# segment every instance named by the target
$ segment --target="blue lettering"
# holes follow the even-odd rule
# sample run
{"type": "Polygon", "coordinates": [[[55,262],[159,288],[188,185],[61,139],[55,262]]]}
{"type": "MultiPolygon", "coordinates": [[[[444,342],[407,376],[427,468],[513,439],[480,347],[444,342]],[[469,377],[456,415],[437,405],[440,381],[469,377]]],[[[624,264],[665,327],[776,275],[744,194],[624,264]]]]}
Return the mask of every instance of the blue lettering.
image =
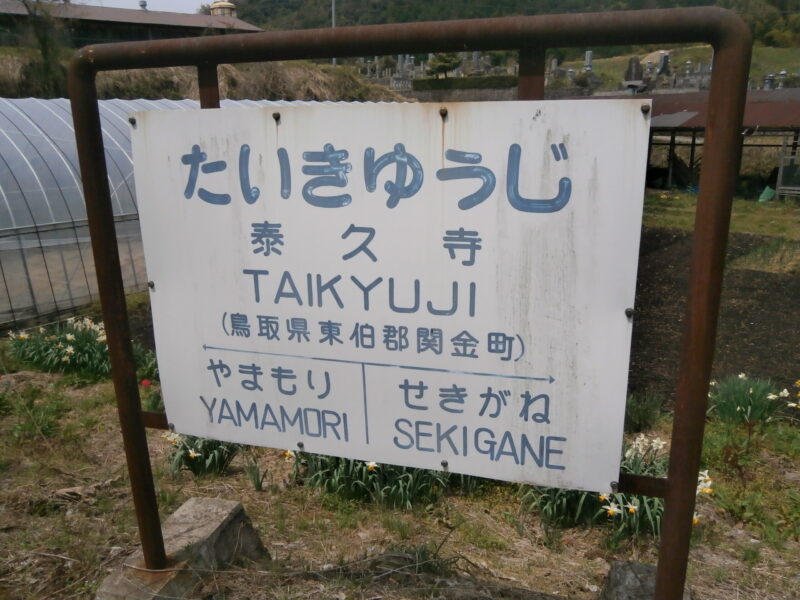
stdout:
{"type": "Polygon", "coordinates": [[[513,437],[510,431],[505,431],[502,437],[493,460],[498,462],[502,456],[509,456],[513,458],[515,464],[519,465],[519,459],[514,442],[513,437]]]}
{"type": "Polygon", "coordinates": [[[305,435],[312,437],[319,437],[323,436],[323,432],[322,423],[319,409],[307,408],[303,410],[303,417],[305,428],[305,435]],[[313,420],[309,420],[309,413],[313,413],[316,417],[316,431],[313,431],[313,420]]]}
{"type": "Polygon", "coordinates": [[[240,426],[244,422],[249,422],[252,416],[254,428],[259,429],[258,416],[258,411],[255,402],[251,403],[249,411],[245,414],[239,401],[235,400],[237,426],[240,426]]]}
{"type": "Polygon", "coordinates": [[[220,411],[219,411],[217,424],[221,424],[223,420],[231,420],[236,427],[239,427],[239,423],[233,413],[227,400],[223,398],[220,404],[220,411]]]}
{"type": "Polygon", "coordinates": [[[282,433],[284,431],[277,419],[269,404],[265,404],[261,422],[260,427],[263,430],[267,426],[275,427],[278,431],[282,433]]]}
{"type": "Polygon", "coordinates": [[[291,418],[282,405],[280,409],[282,428],[284,432],[287,430],[287,426],[291,427],[298,423],[301,435],[304,433],[304,428],[302,410],[297,408],[293,418],[291,418]]]}
{"type": "Polygon", "coordinates": [[[369,294],[371,290],[384,280],[382,277],[379,277],[365,287],[355,276],[351,276],[351,279],[362,292],[364,297],[364,310],[367,311],[369,310],[369,294]]]}
{"type": "Polygon", "coordinates": [[[319,307],[323,307],[322,297],[323,293],[327,291],[331,293],[339,307],[340,308],[345,308],[334,286],[337,282],[341,280],[341,275],[337,275],[323,284],[321,275],[317,274],[316,278],[317,286],[317,303],[319,307]]]}
{"type": "Polygon", "coordinates": [[[203,397],[204,396],[199,396],[202,402],[206,408],[208,412],[209,420],[210,423],[213,423],[213,410],[215,406],[217,401],[215,396],[210,407],[203,397]]]}
{"type": "Polygon", "coordinates": [[[294,283],[291,275],[288,271],[284,271],[274,301],[277,305],[281,298],[294,298],[300,307],[304,304],[294,283]],[[287,284],[291,288],[291,292],[286,292],[284,289],[287,284]]]}
{"type": "Polygon", "coordinates": [[[430,427],[433,425],[431,422],[423,421],[415,421],[416,446],[417,450],[425,452],[433,452],[434,448],[424,447],[421,444],[420,439],[426,437],[433,437],[432,433],[421,431],[422,427],[430,427]]]}
{"type": "Polygon", "coordinates": [[[454,425],[443,431],[441,425],[437,423],[436,434],[437,452],[442,453],[442,442],[446,440],[452,450],[453,454],[457,456],[459,454],[458,450],[451,437],[450,437],[453,432],[457,430],[458,426],[454,425]]]}
{"type": "Polygon", "coordinates": [[[494,440],[494,433],[489,429],[481,427],[475,430],[474,435],[474,445],[477,452],[489,456],[492,461],[494,459],[494,455],[496,443],[494,440]],[[487,434],[488,439],[484,439],[482,445],[481,434],[487,434]]]}
{"type": "Polygon", "coordinates": [[[415,313],[419,309],[420,301],[420,281],[417,279],[414,280],[414,304],[412,308],[398,307],[395,303],[395,279],[390,277],[389,280],[389,304],[392,311],[400,313],[415,313]]]}
{"type": "Polygon", "coordinates": [[[553,464],[551,462],[551,455],[558,455],[563,454],[563,450],[557,449],[551,447],[551,442],[566,442],[568,438],[552,436],[548,436],[546,440],[546,459],[545,464],[548,469],[559,470],[565,470],[565,466],[553,464]]]}
{"type": "Polygon", "coordinates": [[[393,439],[394,444],[399,448],[404,449],[409,449],[413,447],[414,443],[414,439],[412,435],[407,431],[403,431],[400,427],[401,424],[410,428],[413,424],[407,419],[398,419],[395,423],[395,430],[399,433],[405,436],[408,440],[407,444],[402,444],[396,435],[393,439]]]}

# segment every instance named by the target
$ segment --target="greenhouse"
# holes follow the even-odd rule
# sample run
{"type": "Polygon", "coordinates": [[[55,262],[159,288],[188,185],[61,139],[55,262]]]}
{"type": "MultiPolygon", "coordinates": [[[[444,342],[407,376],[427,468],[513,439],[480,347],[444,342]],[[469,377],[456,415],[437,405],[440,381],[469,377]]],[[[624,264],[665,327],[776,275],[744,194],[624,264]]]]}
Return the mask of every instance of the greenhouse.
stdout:
{"type": "MultiPolygon", "coordinates": [[[[65,99],[29,99],[0,99],[0,330],[55,318],[98,299],[98,294],[69,101],[65,99]]],[[[183,110],[199,108],[194,100],[114,100],[99,101],[111,198],[115,218],[124,283],[127,291],[144,290],[147,283],[134,186],[129,114],[143,110],[183,110]]],[[[286,105],[286,102],[223,101],[222,106],[286,105]]]]}

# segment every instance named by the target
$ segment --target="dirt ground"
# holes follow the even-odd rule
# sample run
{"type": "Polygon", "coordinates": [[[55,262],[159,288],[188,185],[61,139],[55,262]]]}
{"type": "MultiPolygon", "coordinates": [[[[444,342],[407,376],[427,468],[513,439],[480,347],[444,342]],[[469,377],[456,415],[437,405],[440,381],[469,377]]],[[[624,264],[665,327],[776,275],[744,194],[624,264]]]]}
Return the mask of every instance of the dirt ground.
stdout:
{"type": "MultiPolygon", "coordinates": [[[[750,376],[770,377],[779,388],[789,387],[800,375],[800,274],[796,271],[779,273],[738,267],[741,259],[769,243],[770,237],[745,234],[730,234],[719,318],[716,351],[712,374],[714,378],[745,372],[750,376]]],[[[635,311],[629,385],[630,391],[639,392],[649,388],[672,401],[676,387],[692,246],[692,233],[679,230],[655,228],[645,228],[642,236],[635,311]]]]}

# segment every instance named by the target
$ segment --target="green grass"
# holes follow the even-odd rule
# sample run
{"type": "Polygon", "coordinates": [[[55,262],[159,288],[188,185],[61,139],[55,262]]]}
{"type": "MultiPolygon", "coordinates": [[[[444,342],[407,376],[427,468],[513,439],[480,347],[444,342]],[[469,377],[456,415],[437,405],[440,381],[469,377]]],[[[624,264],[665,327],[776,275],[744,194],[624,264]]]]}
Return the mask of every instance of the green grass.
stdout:
{"type": "Polygon", "coordinates": [[[483,550],[492,551],[505,550],[509,547],[507,541],[488,529],[476,526],[465,522],[461,525],[462,536],[465,541],[483,550]]]}
{"type": "Polygon", "coordinates": [[[729,263],[731,268],[757,270],[778,273],[785,273],[800,270],[800,242],[779,237],[771,240],[729,263]]]}
{"type": "Polygon", "coordinates": [[[714,479],[713,501],[733,519],[748,526],[754,535],[773,548],[781,549],[787,540],[800,540],[800,495],[793,482],[786,478],[786,469],[796,465],[800,450],[800,431],[795,424],[780,422],[770,423],[748,443],[747,434],[741,426],[712,420],[706,427],[703,451],[703,463],[714,479]]]}
{"type": "MultiPolygon", "coordinates": [[[[731,221],[731,232],[773,236],[778,236],[790,241],[800,241],[800,228],[797,223],[800,216],[800,208],[792,202],[781,202],[759,203],[749,200],[737,198],[733,202],[731,221]]],[[[644,225],[649,226],[675,228],[687,230],[693,230],[697,199],[697,195],[691,193],[648,190],[645,196],[644,213],[644,225]]]]}

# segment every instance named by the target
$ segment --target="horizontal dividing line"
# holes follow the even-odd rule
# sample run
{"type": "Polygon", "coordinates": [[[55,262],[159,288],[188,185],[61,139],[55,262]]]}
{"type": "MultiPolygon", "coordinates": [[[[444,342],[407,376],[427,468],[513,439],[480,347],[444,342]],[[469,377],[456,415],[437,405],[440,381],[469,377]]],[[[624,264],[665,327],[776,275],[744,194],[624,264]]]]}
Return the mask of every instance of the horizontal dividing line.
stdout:
{"type": "Polygon", "coordinates": [[[541,381],[552,383],[556,380],[552,376],[544,377],[538,377],[479,372],[468,371],[394,364],[331,358],[318,357],[294,354],[249,350],[211,346],[205,345],[201,346],[205,351],[212,350],[241,353],[285,357],[318,361],[392,368],[421,371],[448,373],[488,377],[533,381],[541,381]]]}

